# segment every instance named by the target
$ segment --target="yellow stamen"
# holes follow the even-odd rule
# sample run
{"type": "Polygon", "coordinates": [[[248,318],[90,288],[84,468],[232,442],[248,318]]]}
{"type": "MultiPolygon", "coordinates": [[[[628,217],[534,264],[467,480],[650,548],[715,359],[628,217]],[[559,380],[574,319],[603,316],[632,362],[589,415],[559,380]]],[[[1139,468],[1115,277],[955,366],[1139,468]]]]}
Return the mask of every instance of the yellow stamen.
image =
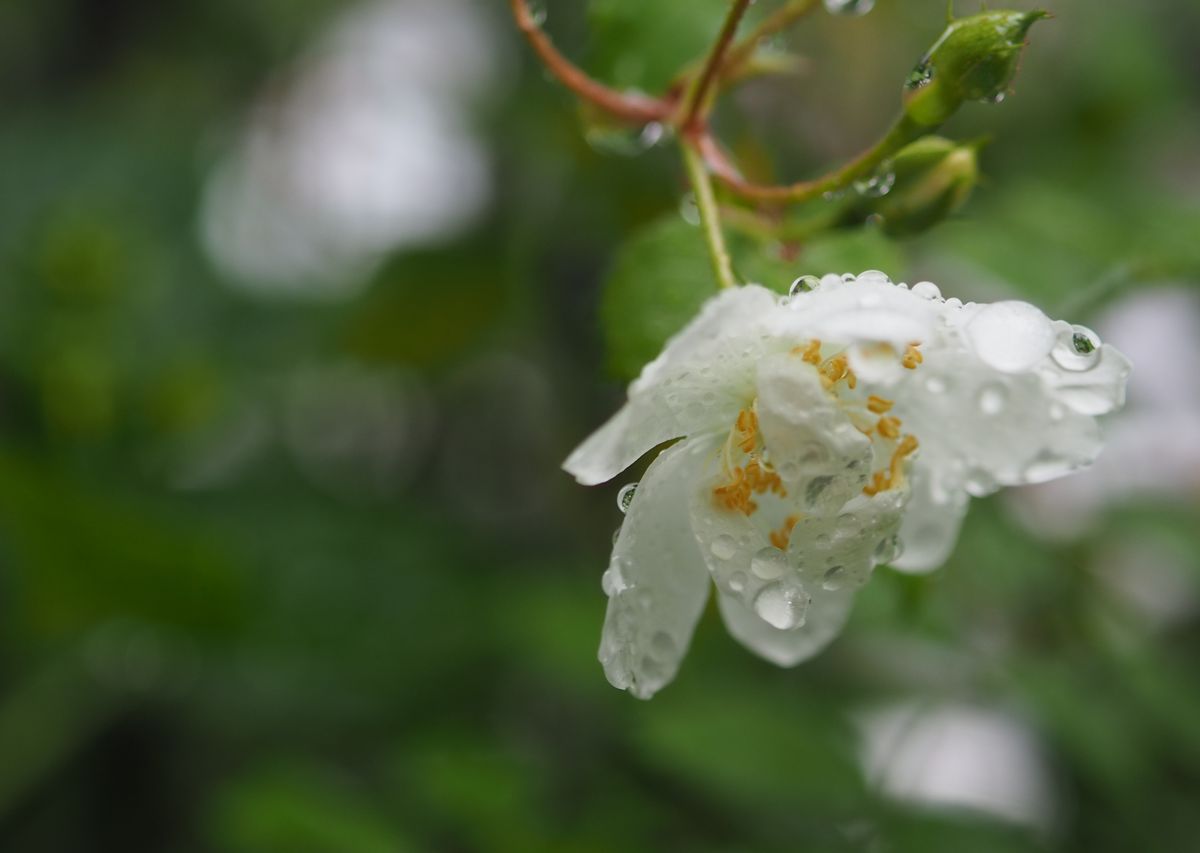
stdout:
{"type": "Polygon", "coordinates": [[[752,452],[757,445],[758,435],[758,420],[756,412],[752,409],[744,409],[739,412],[736,422],[735,429],[740,439],[737,443],[738,447],[748,454],[752,452]]]}
{"type": "Polygon", "coordinates": [[[769,540],[772,545],[780,550],[786,550],[789,542],[792,531],[800,519],[798,515],[789,515],[779,530],[773,531],[769,534],[769,540]]]}
{"type": "Polygon", "coordinates": [[[899,437],[901,423],[900,419],[893,416],[885,416],[880,418],[876,426],[879,434],[885,438],[894,440],[899,437]]]}
{"type": "Polygon", "coordinates": [[[890,410],[894,405],[893,401],[888,400],[875,395],[870,395],[867,400],[867,407],[870,412],[877,414],[883,414],[890,410]]]}
{"type": "Polygon", "coordinates": [[[818,340],[811,340],[804,346],[797,346],[792,349],[791,354],[800,355],[805,362],[815,365],[819,365],[821,361],[820,351],[822,343],[818,340]]]}
{"type": "Polygon", "coordinates": [[[907,346],[901,361],[903,367],[909,369],[914,369],[923,362],[923,356],[917,348],[919,344],[917,341],[907,346]]]}

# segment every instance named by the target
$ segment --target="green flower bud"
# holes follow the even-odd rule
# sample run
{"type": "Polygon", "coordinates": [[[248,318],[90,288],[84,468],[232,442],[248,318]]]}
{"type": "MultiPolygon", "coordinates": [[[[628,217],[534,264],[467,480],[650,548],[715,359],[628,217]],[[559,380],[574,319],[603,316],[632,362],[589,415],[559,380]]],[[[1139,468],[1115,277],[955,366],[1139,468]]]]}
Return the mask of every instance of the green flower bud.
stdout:
{"type": "Polygon", "coordinates": [[[863,211],[873,219],[877,218],[882,230],[890,236],[906,236],[923,232],[944,219],[963,205],[978,181],[978,142],[960,144],[946,138],[932,135],[921,138],[902,149],[880,169],[878,180],[891,186],[886,194],[870,201],[863,211]]]}
{"type": "Polygon", "coordinates": [[[1016,72],[1027,32],[1034,22],[1047,16],[1046,12],[993,11],[954,20],[913,70],[904,86],[904,110],[909,119],[923,126],[934,127],[946,121],[967,100],[997,101],[1002,99],[1016,72]]]}

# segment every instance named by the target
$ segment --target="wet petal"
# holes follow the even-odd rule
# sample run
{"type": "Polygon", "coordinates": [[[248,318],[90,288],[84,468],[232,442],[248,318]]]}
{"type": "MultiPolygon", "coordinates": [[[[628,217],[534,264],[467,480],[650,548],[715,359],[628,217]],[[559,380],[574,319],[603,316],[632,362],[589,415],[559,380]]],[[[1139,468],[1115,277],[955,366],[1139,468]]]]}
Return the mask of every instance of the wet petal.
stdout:
{"type": "Polygon", "coordinates": [[[761,327],[778,307],[779,296],[761,287],[750,286],[722,292],[707,303],[696,320],[670,341],[662,354],[644,369],[642,375],[630,386],[628,403],[569,456],[563,467],[584,485],[594,485],[611,479],[652,448],[681,436],[728,430],[738,411],[753,401],[755,366],[769,348],[783,347],[783,342],[766,336],[761,327]]]}
{"type": "Polygon", "coordinates": [[[850,588],[835,592],[820,592],[808,601],[803,624],[790,630],[782,630],[771,625],[739,597],[720,591],[718,598],[720,612],[729,633],[750,651],[777,665],[787,667],[796,665],[820,652],[837,636],[846,622],[852,606],[854,593],[850,588]]]}
{"type": "Polygon", "coordinates": [[[899,533],[899,541],[902,548],[900,555],[889,562],[892,568],[908,573],[923,573],[939,568],[948,558],[954,547],[969,502],[960,482],[938,478],[940,473],[918,459],[911,472],[911,492],[899,533]]]}
{"type": "Polygon", "coordinates": [[[603,585],[610,596],[598,655],[610,683],[640,698],[648,698],[674,678],[708,595],[709,576],[698,550],[688,514],[688,496],[702,467],[701,459],[714,451],[716,440],[686,440],[663,451],[650,466],[640,482],[621,529],[603,585]]]}

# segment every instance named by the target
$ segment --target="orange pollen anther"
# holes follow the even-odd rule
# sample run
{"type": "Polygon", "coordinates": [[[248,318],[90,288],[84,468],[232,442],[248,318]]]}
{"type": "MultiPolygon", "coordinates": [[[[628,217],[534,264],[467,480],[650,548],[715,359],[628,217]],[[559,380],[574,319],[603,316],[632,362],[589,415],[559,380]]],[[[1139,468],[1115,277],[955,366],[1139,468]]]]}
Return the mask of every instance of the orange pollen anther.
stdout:
{"type": "Polygon", "coordinates": [[[901,363],[904,368],[910,369],[914,369],[923,362],[923,356],[918,349],[919,343],[915,342],[908,345],[901,359],[901,363]]]}
{"type": "Polygon", "coordinates": [[[758,420],[756,412],[750,408],[739,411],[735,426],[735,430],[738,436],[737,446],[744,452],[748,454],[752,452],[757,445],[758,437],[758,420]]]}
{"type": "Polygon", "coordinates": [[[895,439],[899,437],[901,423],[900,419],[893,416],[884,416],[879,419],[876,427],[880,435],[888,439],[895,439]]]}
{"type": "Polygon", "coordinates": [[[800,355],[804,361],[815,366],[821,364],[821,342],[818,340],[810,340],[806,346],[796,346],[790,352],[795,355],[800,355]]]}
{"type": "Polygon", "coordinates": [[[888,400],[875,395],[870,395],[867,400],[867,409],[875,414],[883,414],[890,410],[894,405],[893,401],[888,400]]]}
{"type": "Polygon", "coordinates": [[[786,549],[788,545],[792,531],[800,519],[799,515],[789,515],[779,530],[773,531],[769,534],[769,540],[772,545],[781,551],[786,549]]]}

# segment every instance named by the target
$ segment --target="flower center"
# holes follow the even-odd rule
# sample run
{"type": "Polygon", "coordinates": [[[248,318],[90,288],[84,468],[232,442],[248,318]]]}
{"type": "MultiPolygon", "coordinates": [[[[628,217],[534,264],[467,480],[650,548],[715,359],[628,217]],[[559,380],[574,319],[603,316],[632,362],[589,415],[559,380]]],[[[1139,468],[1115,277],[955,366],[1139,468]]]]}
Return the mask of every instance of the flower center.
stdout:
{"type": "MultiPolygon", "coordinates": [[[[844,349],[825,357],[821,340],[811,340],[792,349],[791,353],[817,370],[823,388],[838,404],[854,426],[876,444],[875,458],[884,462],[871,476],[862,491],[869,497],[904,484],[904,463],[918,448],[917,437],[904,432],[902,420],[891,413],[895,402],[875,394],[864,396],[856,392],[858,381],[844,349]]],[[[785,499],[789,493],[782,479],[768,460],[760,433],[756,400],[739,411],[726,440],[721,459],[724,479],[712,489],[715,503],[725,510],[751,516],[760,508],[755,497],[771,494],[785,499]]],[[[786,549],[791,532],[802,516],[792,513],[769,535],[770,543],[781,550],[786,549]]],[[[899,360],[902,367],[914,371],[923,361],[918,342],[912,342],[900,354],[886,345],[880,345],[899,360]]]]}

